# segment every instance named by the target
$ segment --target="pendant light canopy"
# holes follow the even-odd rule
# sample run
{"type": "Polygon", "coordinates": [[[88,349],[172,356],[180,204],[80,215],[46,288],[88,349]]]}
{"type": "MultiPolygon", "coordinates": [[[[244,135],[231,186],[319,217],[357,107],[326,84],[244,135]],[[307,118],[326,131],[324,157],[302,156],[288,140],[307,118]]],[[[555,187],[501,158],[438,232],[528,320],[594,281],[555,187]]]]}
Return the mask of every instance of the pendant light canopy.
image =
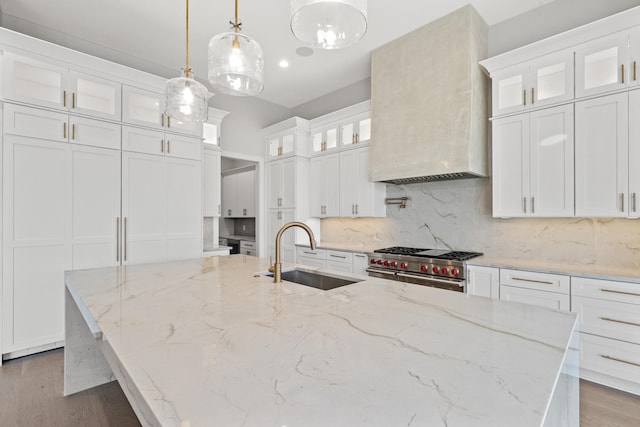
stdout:
{"type": "Polygon", "coordinates": [[[327,49],[340,49],[354,44],[364,36],[367,26],[367,0],[291,0],[291,28],[294,35],[303,42],[318,48],[327,49]]]}
{"type": "Polygon", "coordinates": [[[183,122],[199,122],[207,120],[208,114],[208,100],[210,96],[206,87],[194,79],[192,71],[188,64],[188,50],[189,0],[186,0],[186,57],[185,66],[182,70],[182,76],[168,80],[165,87],[165,113],[167,116],[183,122]]]}
{"type": "Polygon", "coordinates": [[[220,93],[239,96],[254,96],[263,91],[263,79],[264,59],[262,49],[258,43],[250,37],[240,33],[242,25],[238,18],[238,0],[235,0],[235,17],[230,23],[233,31],[219,34],[210,39],[208,50],[208,80],[213,89],[220,93]]]}

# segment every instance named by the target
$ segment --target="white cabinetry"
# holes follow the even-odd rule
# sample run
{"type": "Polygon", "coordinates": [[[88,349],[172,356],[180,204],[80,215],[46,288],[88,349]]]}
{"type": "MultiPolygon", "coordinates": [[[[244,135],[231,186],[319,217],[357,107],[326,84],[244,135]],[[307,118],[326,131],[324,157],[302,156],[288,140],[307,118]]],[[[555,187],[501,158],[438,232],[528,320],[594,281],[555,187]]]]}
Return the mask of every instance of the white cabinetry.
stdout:
{"type": "Polygon", "coordinates": [[[576,75],[576,97],[581,97],[609,92],[626,87],[629,83],[629,68],[627,64],[629,57],[629,41],[627,33],[619,33],[612,36],[591,41],[577,47],[575,53],[576,75]]]}
{"type": "Polygon", "coordinates": [[[366,270],[369,267],[367,255],[362,253],[353,253],[352,268],[352,272],[360,275],[367,276],[368,274],[366,270]]]}
{"type": "Polygon", "coordinates": [[[314,267],[323,268],[327,268],[327,251],[323,249],[315,249],[313,250],[307,247],[296,247],[296,260],[297,264],[314,267]]]}
{"type": "MultiPolygon", "coordinates": [[[[275,239],[278,231],[283,225],[296,219],[296,213],[295,209],[269,209],[268,212],[268,245],[269,255],[271,259],[275,260],[275,239]]],[[[281,255],[281,262],[287,262],[291,263],[295,262],[295,256],[296,228],[287,230],[283,234],[280,241],[281,255]]]]}
{"type": "Polygon", "coordinates": [[[310,160],[310,173],[313,178],[310,183],[310,215],[314,217],[336,217],[340,215],[339,200],[341,190],[340,185],[340,155],[336,153],[324,155],[315,157],[310,160]]]}
{"type": "Polygon", "coordinates": [[[578,328],[580,332],[580,373],[582,378],[633,393],[640,394],[640,294],[639,284],[608,280],[571,277],[572,311],[578,312],[578,328]]]}
{"type": "Polygon", "coordinates": [[[242,254],[250,256],[257,256],[257,246],[255,241],[240,240],[240,254],[242,254]]]}
{"type": "Polygon", "coordinates": [[[368,162],[369,154],[368,147],[364,147],[356,149],[344,151],[340,153],[340,212],[341,216],[352,217],[382,217],[386,216],[386,206],[384,202],[386,191],[386,184],[368,181],[368,162]]]}
{"type": "Polygon", "coordinates": [[[309,122],[298,117],[294,117],[273,125],[263,129],[265,135],[266,145],[266,156],[267,160],[273,160],[297,155],[308,156],[310,151],[308,142],[309,140],[309,122]]]}
{"type": "Polygon", "coordinates": [[[477,295],[497,299],[499,299],[500,293],[500,271],[498,268],[482,266],[467,265],[466,282],[466,293],[473,295],[477,295]]]}
{"type": "Polygon", "coordinates": [[[235,170],[225,174],[222,178],[222,200],[223,216],[229,218],[255,217],[255,169],[236,171],[235,170]]]}
{"type": "Polygon", "coordinates": [[[570,310],[570,280],[569,276],[518,270],[500,269],[500,289],[499,294],[501,300],[508,300],[546,307],[561,310],[570,310]]]}
{"type": "Polygon", "coordinates": [[[573,123],[573,105],[565,105],[493,120],[493,215],[497,217],[517,217],[528,216],[551,217],[574,216],[574,146],[573,123]]]}
{"type": "Polygon", "coordinates": [[[348,273],[352,272],[353,257],[351,252],[331,250],[327,250],[327,269],[348,273]]]}
{"type": "Polygon", "coordinates": [[[552,55],[548,55],[534,61],[509,67],[492,74],[493,108],[493,116],[522,111],[529,108],[539,107],[573,99],[573,51],[564,51],[552,55]]]}
{"type": "Polygon", "coordinates": [[[56,65],[4,51],[3,66],[3,81],[4,97],[10,100],[104,118],[119,121],[121,117],[121,84],[95,76],[71,70],[63,64],[56,65]]]}
{"type": "Polygon", "coordinates": [[[200,162],[190,160],[166,158],[136,153],[123,152],[122,157],[122,181],[123,249],[123,261],[128,264],[150,262],[160,262],[170,260],[199,257],[202,251],[201,238],[201,187],[202,179],[200,162]]]}
{"type": "Polygon", "coordinates": [[[319,128],[311,129],[311,139],[312,153],[316,154],[335,150],[339,147],[338,143],[339,135],[339,124],[336,122],[319,128]]]}
{"type": "Polygon", "coordinates": [[[371,119],[370,112],[366,112],[340,120],[340,145],[345,148],[348,147],[368,145],[371,138],[371,119]]]}
{"type": "Polygon", "coordinates": [[[629,120],[629,104],[635,113],[640,111],[640,94],[636,91],[628,93],[622,93],[589,100],[576,103],[576,145],[575,149],[576,177],[576,215],[584,217],[616,217],[639,216],[636,200],[640,185],[637,170],[640,165],[640,161],[638,157],[640,141],[628,139],[631,131],[635,138],[639,133],[637,120],[629,120]]]}
{"type": "Polygon", "coordinates": [[[210,149],[203,150],[203,160],[202,164],[203,170],[203,217],[221,217],[221,155],[218,150],[210,149]]]}
{"type": "Polygon", "coordinates": [[[189,159],[197,160],[201,160],[202,144],[200,138],[191,137],[136,127],[122,126],[122,149],[126,151],[189,159]]]}

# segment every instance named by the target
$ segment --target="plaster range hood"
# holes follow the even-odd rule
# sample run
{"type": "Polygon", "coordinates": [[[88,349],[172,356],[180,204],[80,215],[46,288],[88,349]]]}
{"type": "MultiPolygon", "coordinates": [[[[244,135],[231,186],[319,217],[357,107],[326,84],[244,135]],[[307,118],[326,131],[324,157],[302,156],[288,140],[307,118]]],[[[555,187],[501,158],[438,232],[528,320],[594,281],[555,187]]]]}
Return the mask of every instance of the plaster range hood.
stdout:
{"type": "Polygon", "coordinates": [[[369,179],[398,184],[480,177],[488,177],[488,105],[487,101],[488,79],[477,62],[487,57],[488,35],[487,25],[473,7],[468,5],[373,51],[371,59],[372,66],[371,79],[372,138],[370,144],[369,179]]]}

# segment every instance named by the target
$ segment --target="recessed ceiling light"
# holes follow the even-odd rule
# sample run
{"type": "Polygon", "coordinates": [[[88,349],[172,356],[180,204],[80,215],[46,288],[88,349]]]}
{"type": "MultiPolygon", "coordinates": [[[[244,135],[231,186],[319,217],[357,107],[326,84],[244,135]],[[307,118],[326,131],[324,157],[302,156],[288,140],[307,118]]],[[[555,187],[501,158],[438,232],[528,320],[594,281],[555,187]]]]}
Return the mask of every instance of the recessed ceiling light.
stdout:
{"type": "Polygon", "coordinates": [[[299,56],[306,57],[313,55],[314,52],[312,48],[304,46],[305,47],[300,47],[296,49],[296,52],[299,56]]]}
{"type": "Polygon", "coordinates": [[[287,60],[283,59],[281,61],[280,59],[279,66],[282,68],[288,68],[289,66],[289,62],[287,60]]]}

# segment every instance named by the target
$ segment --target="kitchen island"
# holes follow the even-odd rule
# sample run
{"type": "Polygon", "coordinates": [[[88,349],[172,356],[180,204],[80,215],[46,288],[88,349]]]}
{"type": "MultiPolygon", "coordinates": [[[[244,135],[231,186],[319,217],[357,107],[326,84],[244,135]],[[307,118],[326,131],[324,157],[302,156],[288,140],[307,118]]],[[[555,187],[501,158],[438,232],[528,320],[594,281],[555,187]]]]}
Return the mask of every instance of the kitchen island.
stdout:
{"type": "Polygon", "coordinates": [[[268,260],[239,255],[173,262],[66,272],[65,395],[117,379],[143,425],[192,427],[209,426],[509,426],[578,425],[578,390],[576,350],[571,350],[576,319],[574,314],[386,280],[359,276],[362,281],[326,292],[293,283],[272,283],[272,278],[255,273],[267,271],[268,260]]]}

